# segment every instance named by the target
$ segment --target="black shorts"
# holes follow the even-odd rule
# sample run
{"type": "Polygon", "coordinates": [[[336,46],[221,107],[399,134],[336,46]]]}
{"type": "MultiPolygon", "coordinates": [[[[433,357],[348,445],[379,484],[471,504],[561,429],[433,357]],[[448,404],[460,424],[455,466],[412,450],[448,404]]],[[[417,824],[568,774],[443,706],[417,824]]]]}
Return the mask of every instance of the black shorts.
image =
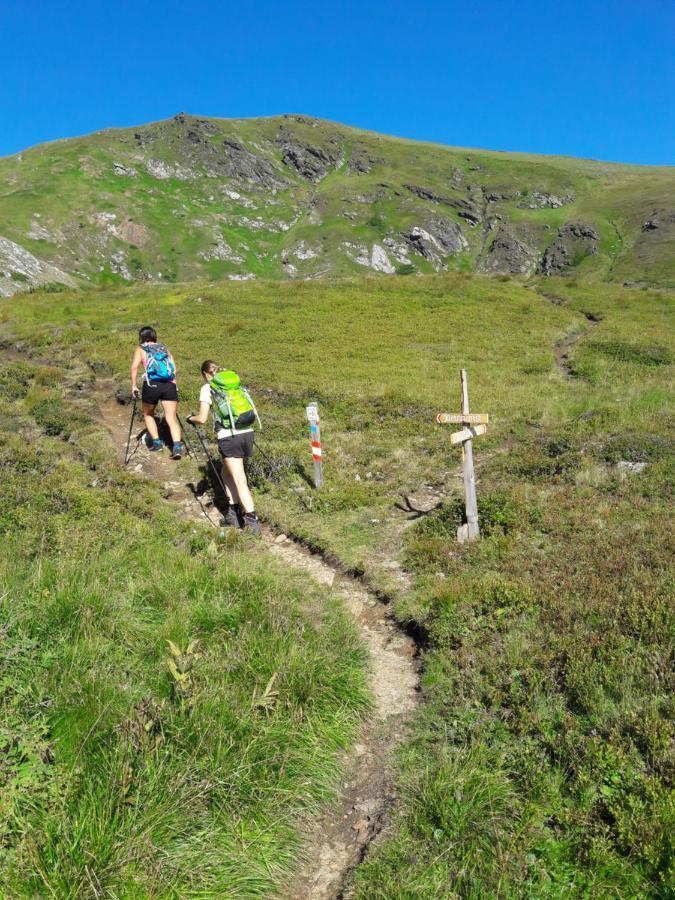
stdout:
{"type": "Polygon", "coordinates": [[[254,432],[250,431],[228,437],[222,438],[218,440],[218,446],[220,453],[223,458],[232,458],[241,459],[251,457],[253,453],[254,441],[254,432]]]}
{"type": "Polygon", "coordinates": [[[144,381],[142,389],[142,402],[155,405],[161,400],[172,401],[177,401],[178,399],[176,383],[170,382],[163,382],[151,385],[144,381]]]}

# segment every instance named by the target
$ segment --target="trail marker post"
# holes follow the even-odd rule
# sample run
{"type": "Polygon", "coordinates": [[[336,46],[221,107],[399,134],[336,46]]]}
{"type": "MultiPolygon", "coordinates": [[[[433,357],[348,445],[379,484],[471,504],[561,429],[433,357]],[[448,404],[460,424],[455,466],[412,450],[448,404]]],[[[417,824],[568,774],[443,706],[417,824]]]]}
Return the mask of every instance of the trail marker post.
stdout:
{"type": "Polygon", "coordinates": [[[456,424],[465,426],[459,431],[452,433],[450,437],[451,445],[460,445],[462,450],[462,463],[465,497],[466,523],[457,528],[457,540],[461,543],[467,540],[475,540],[479,535],[476,489],[472,445],[473,438],[487,433],[489,414],[469,413],[468,385],[466,370],[462,369],[460,373],[461,393],[461,414],[439,413],[436,417],[437,424],[456,424]]]}
{"type": "Polygon", "coordinates": [[[322,450],[321,446],[319,410],[317,402],[312,402],[306,406],[306,413],[310,429],[310,436],[312,455],[314,467],[314,478],[315,488],[320,489],[323,485],[322,450]]]}

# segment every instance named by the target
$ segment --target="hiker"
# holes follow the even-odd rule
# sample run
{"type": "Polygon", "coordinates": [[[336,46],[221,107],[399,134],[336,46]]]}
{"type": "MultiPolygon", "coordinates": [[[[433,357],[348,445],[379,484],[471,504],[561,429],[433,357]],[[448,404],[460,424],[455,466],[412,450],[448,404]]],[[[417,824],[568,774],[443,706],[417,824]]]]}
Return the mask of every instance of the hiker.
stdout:
{"type": "Polygon", "coordinates": [[[157,423],[154,416],[157,403],[161,400],[165,419],[170,431],[172,443],[171,459],[179,460],[182,455],[181,432],[177,419],[177,408],[178,400],[175,376],[176,372],[175,362],[171,354],[163,344],[157,342],[157,336],[154,328],[147,326],[139,330],[139,343],[134,352],[131,365],[131,389],[133,398],[141,397],[143,405],[143,414],[147,431],[151,439],[150,451],[161,451],[164,445],[159,436],[157,423]],[[138,368],[142,364],[144,368],[142,392],[136,386],[138,368]]]}
{"type": "Polygon", "coordinates": [[[254,510],[254,505],[245,470],[244,460],[252,456],[254,443],[253,423],[257,415],[247,391],[241,387],[239,377],[235,372],[223,370],[211,359],[202,363],[201,370],[205,383],[199,391],[200,412],[187,417],[187,421],[194,426],[207,424],[210,409],[213,410],[214,427],[222,460],[222,476],[227,495],[228,505],[222,524],[245,528],[255,534],[260,534],[260,522],[254,510]],[[239,404],[245,410],[239,415],[239,404]]]}

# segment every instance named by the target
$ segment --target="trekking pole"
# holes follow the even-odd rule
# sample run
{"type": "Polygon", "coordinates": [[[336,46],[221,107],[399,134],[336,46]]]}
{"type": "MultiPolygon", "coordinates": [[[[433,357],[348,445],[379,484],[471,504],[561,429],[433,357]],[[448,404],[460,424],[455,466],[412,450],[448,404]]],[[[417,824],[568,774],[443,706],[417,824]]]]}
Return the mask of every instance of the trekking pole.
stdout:
{"type": "Polygon", "coordinates": [[[186,449],[189,456],[196,460],[196,455],[190,441],[189,441],[187,437],[187,433],[183,422],[177,413],[177,419],[181,428],[182,433],[185,444],[186,449]]]}
{"type": "Polygon", "coordinates": [[[203,436],[197,426],[190,422],[196,433],[204,453],[212,469],[216,479],[222,490],[226,499],[228,496],[227,491],[222,479],[221,475],[209,451],[203,436]]]}
{"type": "Polygon", "coordinates": [[[137,404],[137,398],[135,394],[133,397],[133,403],[128,435],[125,452],[124,465],[126,466],[129,460],[129,452],[131,436],[134,422],[136,414],[137,404]]]}

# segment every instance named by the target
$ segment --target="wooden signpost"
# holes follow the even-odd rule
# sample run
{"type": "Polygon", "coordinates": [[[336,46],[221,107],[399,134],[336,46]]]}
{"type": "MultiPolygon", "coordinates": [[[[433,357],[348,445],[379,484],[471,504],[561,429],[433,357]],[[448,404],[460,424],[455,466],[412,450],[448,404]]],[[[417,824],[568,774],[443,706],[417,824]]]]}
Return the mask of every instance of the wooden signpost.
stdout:
{"type": "Polygon", "coordinates": [[[452,433],[450,437],[451,445],[461,445],[465,500],[466,523],[460,526],[457,531],[457,540],[461,543],[467,540],[475,540],[479,535],[479,531],[472,443],[473,438],[487,433],[489,414],[469,413],[468,387],[466,371],[462,369],[460,373],[461,389],[461,414],[438,413],[435,421],[440,424],[456,424],[465,426],[459,431],[452,433]]]}
{"type": "Polygon", "coordinates": [[[317,489],[321,488],[323,484],[322,453],[320,434],[320,424],[318,402],[312,402],[306,406],[306,413],[310,429],[310,436],[312,455],[314,467],[314,482],[317,489]]]}

